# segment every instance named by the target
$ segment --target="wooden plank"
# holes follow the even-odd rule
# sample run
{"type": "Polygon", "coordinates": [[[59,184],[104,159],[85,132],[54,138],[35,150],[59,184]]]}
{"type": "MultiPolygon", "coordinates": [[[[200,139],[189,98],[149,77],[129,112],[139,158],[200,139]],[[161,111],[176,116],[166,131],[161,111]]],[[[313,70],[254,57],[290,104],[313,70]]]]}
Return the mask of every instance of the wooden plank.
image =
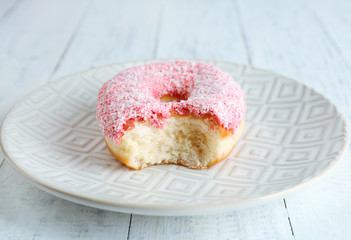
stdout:
{"type": "Polygon", "coordinates": [[[154,47],[155,49],[158,16],[161,6],[160,1],[155,0],[147,1],[134,0],[128,1],[122,1],[106,0],[102,5],[100,1],[93,1],[91,6],[86,15],[79,30],[77,31],[71,44],[67,50],[61,63],[52,79],[79,71],[85,70],[89,68],[99,66],[120,62],[153,58],[154,47]]]}
{"type": "MultiPolygon", "coordinates": [[[[351,70],[346,55],[341,54],[339,46],[332,42],[334,38],[340,45],[345,39],[341,35],[337,36],[332,31],[327,32],[311,8],[302,1],[284,2],[271,0],[257,8],[255,1],[240,1],[239,5],[243,18],[243,25],[246,32],[249,47],[253,54],[252,59],[253,65],[267,68],[292,77],[313,87],[331,99],[349,119],[351,112],[349,108],[351,85],[348,79],[351,74],[351,70]]],[[[295,239],[348,239],[351,232],[348,226],[351,221],[350,192],[345,190],[351,187],[350,175],[351,169],[349,158],[338,168],[341,173],[328,177],[324,182],[314,186],[299,194],[292,195],[286,198],[286,203],[295,239]]],[[[330,11],[334,12],[330,18],[336,18],[334,27],[339,26],[340,19],[344,19],[344,15],[335,13],[340,6],[329,4],[330,11]]],[[[313,6],[321,4],[316,2],[313,6]]]]}
{"type": "Polygon", "coordinates": [[[350,93],[351,89],[351,44],[350,46],[351,38],[351,18],[350,13],[351,5],[351,1],[332,1],[328,0],[320,2],[316,1],[309,2],[308,7],[310,13],[314,19],[314,21],[320,28],[324,36],[324,38],[333,53],[329,53],[328,59],[329,61],[327,65],[329,71],[331,72],[326,91],[333,99],[337,99],[337,105],[347,117],[349,122],[351,121],[351,110],[349,106],[351,99],[350,93]]]}
{"type": "MultiPolygon", "coordinates": [[[[74,33],[67,35],[68,39],[62,47],[56,49],[60,58],[55,64],[50,65],[50,69],[55,71],[51,79],[53,79],[61,73],[68,74],[94,66],[135,59],[151,58],[154,50],[155,34],[152,34],[153,26],[156,32],[157,19],[151,11],[148,15],[143,9],[149,4],[142,1],[135,1],[128,4],[122,2],[110,1],[103,4],[99,1],[94,1],[83,19],[83,12],[79,15],[83,20],[80,25],[77,20],[75,27],[70,30],[74,33]]],[[[29,188],[29,193],[22,191],[30,186],[26,184],[23,189],[16,189],[15,195],[1,201],[0,205],[12,210],[5,213],[6,219],[4,224],[14,226],[3,233],[10,234],[17,231],[19,236],[26,238],[46,239],[82,237],[94,239],[98,236],[106,239],[122,239],[127,237],[130,214],[113,213],[81,206],[54,197],[32,187],[29,188]],[[36,211],[32,211],[27,207],[38,202],[54,202],[50,204],[45,204],[37,207],[36,211]],[[29,199],[24,196],[33,192],[38,195],[36,199],[29,199]],[[26,212],[26,216],[32,216],[31,225],[26,217],[17,214],[22,211],[26,212]],[[10,207],[9,202],[11,198],[23,200],[19,202],[15,201],[10,207]],[[102,218],[106,220],[105,225],[100,224],[102,218]],[[22,205],[22,209],[18,209],[17,205],[22,205]],[[31,228],[26,228],[27,223],[31,228]],[[64,234],[65,229],[69,231],[64,234]],[[84,220],[87,216],[90,219],[84,220]]],[[[15,186],[24,184],[13,173],[3,166],[2,176],[15,186]]],[[[61,20],[64,14],[60,11],[56,19],[61,20]]],[[[52,43],[52,47],[59,46],[58,40],[52,43]]],[[[30,80],[34,86],[38,87],[37,81],[30,80]]],[[[36,40],[37,44],[41,46],[41,40],[36,40]]],[[[23,14],[30,14],[30,8],[23,14]]],[[[43,59],[38,59],[38,65],[41,60],[45,66],[43,59]]],[[[33,8],[39,5],[34,3],[33,8]]],[[[37,18],[46,18],[42,15],[37,18]]],[[[44,78],[39,82],[45,82],[44,78]]],[[[155,8],[159,5],[155,3],[155,8]]],[[[20,34],[16,32],[14,36],[20,34]]],[[[9,194],[5,192],[1,195],[9,194]]],[[[52,74],[48,72],[47,76],[52,74]]],[[[1,187],[5,188],[2,183],[1,187]]],[[[10,46],[10,38],[8,41],[10,46]]]]}
{"type": "Polygon", "coordinates": [[[320,182],[313,185],[305,190],[290,196],[286,198],[289,215],[291,219],[296,239],[317,239],[324,240],[332,239],[345,240],[350,239],[351,207],[351,194],[350,190],[351,184],[351,156],[349,151],[338,167],[334,170],[320,182]]]}
{"type": "Polygon", "coordinates": [[[133,215],[132,219],[132,223],[130,231],[130,239],[249,239],[293,239],[284,207],[282,208],[283,200],[277,200],[263,205],[243,210],[229,211],[226,213],[204,216],[180,217],[156,217],[133,215]]]}
{"type": "MultiPolygon", "coordinates": [[[[0,90],[0,117],[5,113],[14,102],[46,82],[57,66],[59,60],[64,55],[64,51],[71,42],[89,4],[89,1],[55,1],[53,2],[36,0],[29,2],[25,1],[17,5],[15,10],[6,15],[6,21],[0,22],[0,34],[1,38],[0,51],[0,90]]],[[[100,238],[126,238],[128,230],[130,215],[109,212],[82,206],[57,198],[30,185],[9,167],[8,163],[1,164],[0,173],[0,239],[47,239],[100,238]]]]}
{"type": "Polygon", "coordinates": [[[331,45],[338,51],[341,56],[347,63],[350,68],[351,62],[351,30],[350,32],[351,20],[350,12],[351,6],[351,1],[336,1],[328,0],[322,1],[314,0],[308,2],[308,6],[315,18],[317,23],[319,23],[321,28],[322,28],[330,42],[331,45]]]}
{"type": "Polygon", "coordinates": [[[239,7],[241,10],[243,18],[243,24],[247,37],[249,47],[252,53],[252,59],[253,65],[268,69],[296,79],[314,88],[325,95],[338,105],[341,111],[351,120],[351,112],[349,107],[351,87],[351,82],[348,80],[351,75],[351,69],[339,51],[330,41],[329,37],[316,19],[312,11],[306,5],[304,1],[295,1],[283,2],[274,0],[270,0],[261,6],[257,8],[256,1],[239,1],[239,7]]]}
{"type": "MultiPolygon", "coordinates": [[[[10,15],[14,12],[19,3],[19,0],[10,0],[6,1],[0,1],[0,23],[6,21],[6,20],[9,16],[10,15]]],[[[0,155],[0,169],[5,159],[0,155]]]]}
{"type": "Polygon", "coordinates": [[[35,0],[19,2],[15,7],[16,9],[6,16],[0,23],[0,40],[1,38],[0,50],[0,119],[8,111],[13,104],[21,98],[47,81],[72,34],[75,30],[89,2],[82,0],[76,1],[71,5],[69,0],[59,1],[46,1],[35,0]]]}
{"type": "Polygon", "coordinates": [[[232,61],[247,64],[249,57],[244,44],[241,27],[236,10],[235,5],[232,1],[221,1],[217,2],[209,1],[201,1],[201,5],[197,0],[184,1],[174,1],[167,1],[167,5],[163,2],[163,12],[160,16],[160,20],[158,45],[155,51],[154,58],[172,58],[176,57],[208,59],[217,60],[232,61]]]}
{"type": "MultiPolygon", "coordinates": [[[[58,59],[75,28],[77,23],[82,16],[87,6],[88,2],[81,0],[69,7],[69,1],[55,2],[50,3],[38,0],[21,2],[21,1],[10,0],[10,1],[0,1],[0,37],[1,41],[0,48],[0,120],[4,117],[5,113],[20,99],[38,87],[44,84],[51,74],[58,59]]],[[[4,159],[0,157],[0,165],[4,159]]]]}
{"type": "Polygon", "coordinates": [[[29,184],[25,179],[12,169],[8,163],[4,163],[0,170],[0,239],[80,239],[125,239],[127,238],[130,215],[101,210],[76,204],[56,197],[41,190],[29,184]]]}
{"type": "Polygon", "coordinates": [[[3,21],[5,21],[8,16],[15,10],[17,5],[19,4],[19,0],[9,0],[5,1],[0,1],[0,22],[3,21]]]}

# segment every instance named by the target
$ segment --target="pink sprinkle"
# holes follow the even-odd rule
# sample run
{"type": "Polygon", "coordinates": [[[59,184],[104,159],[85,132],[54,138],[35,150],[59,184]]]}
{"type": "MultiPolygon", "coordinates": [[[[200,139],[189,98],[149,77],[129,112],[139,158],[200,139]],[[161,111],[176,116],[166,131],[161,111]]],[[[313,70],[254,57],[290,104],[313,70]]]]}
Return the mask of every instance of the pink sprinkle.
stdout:
{"type": "Polygon", "coordinates": [[[129,68],[121,72],[103,85],[99,92],[97,106],[97,119],[104,135],[117,144],[128,129],[134,120],[141,121],[148,121],[155,127],[162,128],[167,118],[171,116],[171,112],[180,115],[185,115],[192,114],[199,117],[206,114],[210,114],[214,117],[218,124],[234,133],[238,126],[243,122],[246,109],[245,100],[245,95],[233,78],[216,67],[202,63],[175,61],[177,62],[156,63],[129,68]],[[180,96],[188,100],[182,100],[178,102],[161,102],[160,98],[165,95],[180,96]]]}

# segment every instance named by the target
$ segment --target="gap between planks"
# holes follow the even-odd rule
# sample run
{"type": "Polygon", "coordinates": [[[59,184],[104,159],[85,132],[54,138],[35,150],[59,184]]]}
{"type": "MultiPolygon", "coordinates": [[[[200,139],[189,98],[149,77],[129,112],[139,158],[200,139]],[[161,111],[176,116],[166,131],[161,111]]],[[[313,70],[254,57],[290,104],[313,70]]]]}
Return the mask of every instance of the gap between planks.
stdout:
{"type": "Polygon", "coordinates": [[[133,214],[130,214],[130,219],[128,229],[127,240],[131,239],[130,238],[130,234],[131,226],[132,222],[133,214]]]}
{"type": "Polygon", "coordinates": [[[238,24],[239,25],[240,33],[242,40],[244,44],[245,49],[247,56],[247,60],[249,65],[252,66],[252,62],[251,51],[248,42],[247,38],[246,33],[243,26],[241,14],[239,4],[237,0],[236,0],[232,2],[234,3],[233,4],[234,10],[236,12],[238,24]]]}
{"type": "Polygon", "coordinates": [[[16,8],[18,5],[20,1],[21,0],[15,0],[13,4],[4,12],[2,16],[0,16],[0,22],[3,22],[5,18],[9,16],[16,8]]]}
{"type": "MultiPolygon", "coordinates": [[[[243,25],[242,20],[239,3],[238,0],[234,0],[236,1],[233,1],[234,10],[235,10],[237,16],[237,20],[239,24],[240,33],[243,43],[244,41],[245,50],[247,54],[248,65],[252,66],[252,59],[251,52],[247,38],[247,36],[243,25]]],[[[291,232],[293,238],[296,239],[294,233],[293,227],[291,221],[285,198],[283,198],[284,206],[286,210],[287,215],[290,228],[291,232]]]]}
{"type": "Polygon", "coordinates": [[[65,57],[66,54],[70,48],[72,44],[72,43],[76,37],[77,34],[89,9],[90,5],[91,7],[92,0],[90,0],[85,9],[80,20],[79,20],[77,25],[67,43],[61,55],[58,60],[58,61],[48,79],[48,83],[52,81],[52,78],[57,71],[61,65],[62,62],[65,57]]]}
{"type": "MultiPolygon", "coordinates": [[[[63,61],[73,42],[76,37],[79,30],[80,29],[89,9],[92,3],[92,0],[90,0],[85,9],[80,20],[79,20],[77,25],[67,43],[64,49],[55,66],[48,79],[48,83],[49,82],[53,79],[52,78],[57,71],[60,67],[63,61]]],[[[132,221],[133,214],[130,214],[130,218],[128,227],[127,240],[129,240],[130,236],[130,232],[132,221]]],[[[162,17],[162,12],[161,12],[159,17],[159,21],[161,21],[162,17]]],[[[159,33],[160,23],[159,23],[157,31],[157,36],[159,33]]],[[[155,48],[154,51],[156,54],[157,48],[157,44],[155,44],[155,48]]],[[[0,164],[0,169],[4,162],[5,162],[4,159],[3,160],[0,164]]]]}
{"type": "MultiPolygon", "coordinates": [[[[242,19],[239,4],[237,0],[233,2],[233,7],[237,17],[238,25],[239,23],[240,36],[244,44],[245,49],[247,57],[247,61],[248,65],[252,66],[252,61],[251,50],[248,42],[247,35],[244,28],[242,21],[242,19]]],[[[163,14],[162,7],[159,13],[156,32],[156,38],[154,46],[153,57],[153,58],[157,58],[158,52],[158,47],[162,23],[163,14]]],[[[283,200],[284,206],[286,210],[287,216],[288,221],[292,237],[295,239],[293,228],[290,218],[285,198],[283,200]]],[[[130,217],[129,225],[128,229],[127,240],[131,239],[130,238],[131,229],[133,221],[133,214],[131,214],[130,217]]]]}
{"type": "Polygon", "coordinates": [[[1,161],[0,162],[0,170],[3,165],[5,161],[6,160],[2,157],[1,161]]]}
{"type": "Polygon", "coordinates": [[[289,214],[288,208],[287,207],[286,200],[287,199],[283,198],[284,205],[287,213],[289,225],[290,227],[291,233],[294,239],[296,239],[295,237],[293,228],[289,214]]]}

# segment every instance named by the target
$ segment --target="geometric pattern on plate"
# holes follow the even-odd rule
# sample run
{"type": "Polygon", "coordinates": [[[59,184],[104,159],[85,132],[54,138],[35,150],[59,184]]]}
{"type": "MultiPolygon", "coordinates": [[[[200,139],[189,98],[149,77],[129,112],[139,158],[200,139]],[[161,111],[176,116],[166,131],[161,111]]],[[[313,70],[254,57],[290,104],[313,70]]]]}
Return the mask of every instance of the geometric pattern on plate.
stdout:
{"type": "Polygon", "coordinates": [[[197,207],[202,205],[208,207],[228,204],[232,207],[242,202],[259,200],[271,194],[290,189],[313,178],[335,164],[347,145],[348,135],[345,122],[333,104],[312,89],[294,80],[261,69],[230,63],[211,61],[203,61],[209,64],[213,64],[232,75],[245,91],[247,99],[246,127],[239,141],[228,158],[210,169],[194,170],[174,165],[153,166],[139,171],[130,170],[113,158],[107,149],[95,117],[95,108],[98,90],[102,84],[123,69],[147,62],[138,62],[117,64],[90,70],[72,75],[47,84],[18,103],[7,116],[2,127],[2,136],[3,149],[12,164],[34,182],[46,188],[92,202],[98,202],[101,207],[109,206],[110,211],[115,206],[119,211],[125,206],[172,209],[177,206],[181,209],[197,207]]]}

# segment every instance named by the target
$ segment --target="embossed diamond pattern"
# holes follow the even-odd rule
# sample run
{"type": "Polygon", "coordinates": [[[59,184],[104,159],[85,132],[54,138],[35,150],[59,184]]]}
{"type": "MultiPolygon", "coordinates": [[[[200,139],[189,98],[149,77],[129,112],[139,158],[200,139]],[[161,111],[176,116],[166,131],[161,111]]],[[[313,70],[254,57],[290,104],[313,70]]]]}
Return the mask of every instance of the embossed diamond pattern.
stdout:
{"type": "Polygon", "coordinates": [[[240,83],[247,95],[246,129],[228,159],[207,170],[193,170],[173,165],[153,166],[140,171],[131,170],[115,160],[108,151],[95,118],[95,106],[98,90],[101,84],[123,69],[144,62],[116,64],[75,74],[53,82],[35,92],[17,104],[7,117],[2,128],[2,138],[3,146],[12,163],[33,178],[39,185],[93,202],[97,201],[110,206],[123,206],[127,203],[136,206],[195,206],[199,204],[233,204],[262,197],[290,188],[307,181],[320,173],[333,164],[341,153],[347,141],[347,134],[344,121],[333,105],[321,95],[293,80],[259,69],[229,63],[209,61],[231,74],[240,83]]]}

